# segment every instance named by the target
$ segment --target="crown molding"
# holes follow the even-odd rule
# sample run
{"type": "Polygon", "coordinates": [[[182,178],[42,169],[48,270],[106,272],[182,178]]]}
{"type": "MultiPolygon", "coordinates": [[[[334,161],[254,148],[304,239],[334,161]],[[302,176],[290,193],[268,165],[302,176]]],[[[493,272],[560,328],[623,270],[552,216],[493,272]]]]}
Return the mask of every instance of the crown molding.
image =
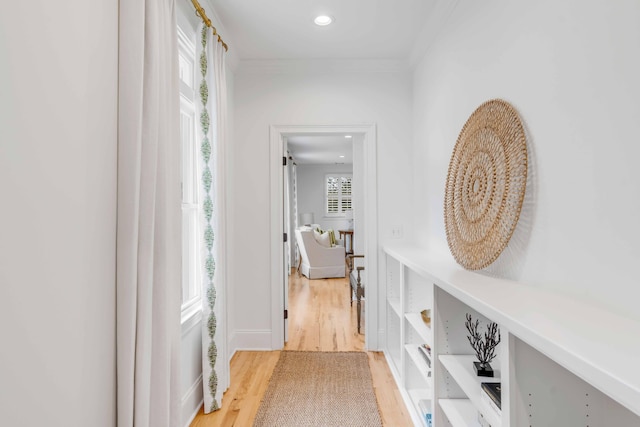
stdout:
{"type": "Polygon", "coordinates": [[[427,21],[415,41],[411,50],[408,61],[412,70],[421,61],[448,21],[459,3],[459,0],[440,0],[435,3],[427,21]]]}
{"type": "Polygon", "coordinates": [[[275,60],[267,59],[241,59],[238,64],[236,71],[239,74],[290,74],[303,73],[307,74],[312,73],[402,73],[410,71],[410,64],[408,60],[402,59],[279,59],[275,60]]]}

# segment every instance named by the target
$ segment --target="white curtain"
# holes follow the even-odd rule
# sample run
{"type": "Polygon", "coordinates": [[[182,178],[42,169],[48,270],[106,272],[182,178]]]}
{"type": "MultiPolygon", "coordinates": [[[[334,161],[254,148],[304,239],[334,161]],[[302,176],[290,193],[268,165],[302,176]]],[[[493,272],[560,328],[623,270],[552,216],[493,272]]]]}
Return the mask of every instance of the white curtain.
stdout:
{"type": "Polygon", "coordinates": [[[201,247],[203,274],[203,320],[202,343],[204,412],[208,413],[220,409],[222,395],[228,384],[228,363],[226,355],[226,332],[224,304],[225,278],[225,226],[224,153],[226,141],[226,132],[227,102],[225,68],[225,51],[217,36],[212,35],[212,30],[203,25],[200,30],[200,69],[202,78],[199,88],[200,100],[197,104],[200,121],[200,163],[199,167],[200,183],[200,213],[201,247]]]}
{"type": "MultiPolygon", "coordinates": [[[[293,217],[294,221],[293,222],[294,230],[298,228],[298,203],[297,198],[298,200],[297,193],[297,166],[294,161],[292,168],[292,175],[293,197],[293,217]]],[[[294,258],[294,264],[297,268],[299,254],[297,245],[294,245],[295,249],[294,258]]],[[[295,240],[295,235],[291,237],[295,240]]]]}
{"type": "Polygon", "coordinates": [[[129,0],[119,2],[119,91],[117,229],[117,415],[119,427],[178,427],[180,418],[179,348],[180,340],[181,231],[180,162],[176,16],[174,0],[129,0]]]}
{"type": "Polygon", "coordinates": [[[284,169],[284,202],[283,200],[284,208],[284,231],[288,234],[288,238],[285,244],[285,269],[284,273],[286,282],[291,272],[292,256],[292,240],[293,236],[291,232],[291,206],[290,193],[291,189],[290,180],[290,176],[291,160],[290,160],[287,151],[287,165],[284,169]]]}

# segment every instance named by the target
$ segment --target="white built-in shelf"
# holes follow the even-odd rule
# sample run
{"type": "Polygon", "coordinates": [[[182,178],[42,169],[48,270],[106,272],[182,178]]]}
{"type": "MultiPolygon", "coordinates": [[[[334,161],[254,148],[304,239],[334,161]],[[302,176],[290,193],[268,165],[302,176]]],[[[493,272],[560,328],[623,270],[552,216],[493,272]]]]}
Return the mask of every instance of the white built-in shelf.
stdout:
{"type": "Polygon", "coordinates": [[[419,335],[425,343],[432,347],[433,346],[431,328],[425,324],[422,318],[420,313],[406,313],[405,317],[410,324],[413,328],[419,335]]]}
{"type": "Polygon", "coordinates": [[[427,400],[431,401],[432,397],[431,393],[429,389],[409,389],[408,392],[410,396],[412,401],[416,406],[417,407],[418,402],[421,400],[427,400]]]}
{"type": "Polygon", "coordinates": [[[389,304],[397,316],[400,318],[402,317],[401,307],[400,300],[398,299],[393,298],[389,298],[388,301],[389,304]]]}
{"type": "Polygon", "coordinates": [[[387,363],[391,371],[392,375],[396,381],[396,383],[400,383],[401,379],[398,362],[396,361],[393,355],[387,352],[386,354],[385,352],[385,357],[387,361],[387,363]]]}
{"type": "Polygon", "coordinates": [[[426,427],[427,421],[419,406],[421,400],[428,401],[428,412],[433,415],[433,381],[431,377],[431,368],[424,359],[418,347],[427,344],[432,347],[433,337],[431,330],[422,320],[420,313],[415,312],[417,307],[423,307],[433,309],[432,305],[433,295],[433,285],[423,280],[418,280],[397,260],[386,257],[387,262],[386,287],[387,291],[386,300],[388,306],[386,320],[386,337],[384,345],[385,355],[414,425],[426,427]]]}
{"type": "Polygon", "coordinates": [[[392,371],[398,379],[402,377],[400,377],[401,369],[401,349],[396,353],[398,354],[390,353],[389,356],[388,360],[391,360],[392,363],[390,365],[392,371]]]}
{"type": "Polygon", "coordinates": [[[482,392],[481,387],[481,382],[500,382],[500,377],[480,377],[476,375],[473,366],[473,362],[477,360],[475,356],[471,355],[440,355],[439,359],[442,364],[471,401],[476,409],[476,414],[478,411],[482,412],[486,419],[492,427],[498,427],[502,425],[500,415],[493,409],[489,407],[481,397],[482,392]]]}
{"type": "MultiPolygon", "coordinates": [[[[421,354],[416,344],[406,344],[405,349],[407,353],[422,376],[427,383],[430,389],[431,385],[432,379],[429,375],[431,369],[426,362],[421,354]]],[[[433,365],[433,359],[432,362],[433,365]]]]}
{"type": "Polygon", "coordinates": [[[427,400],[429,403],[429,407],[432,411],[432,400],[430,391],[426,389],[409,389],[408,393],[416,411],[420,415],[420,420],[423,426],[426,426],[426,421],[422,412],[419,407],[418,403],[422,400],[427,400]]]}
{"type": "Polygon", "coordinates": [[[469,399],[439,399],[439,404],[449,421],[453,427],[481,427],[477,419],[477,410],[473,404],[469,399]]]}
{"type": "Polygon", "coordinates": [[[439,251],[432,251],[405,244],[385,246],[385,252],[418,274],[434,282],[443,290],[498,324],[523,341],[640,416],[640,370],[637,365],[640,352],[640,322],[617,314],[598,305],[579,301],[551,290],[502,279],[498,279],[465,270],[455,263],[450,254],[439,251]]]}

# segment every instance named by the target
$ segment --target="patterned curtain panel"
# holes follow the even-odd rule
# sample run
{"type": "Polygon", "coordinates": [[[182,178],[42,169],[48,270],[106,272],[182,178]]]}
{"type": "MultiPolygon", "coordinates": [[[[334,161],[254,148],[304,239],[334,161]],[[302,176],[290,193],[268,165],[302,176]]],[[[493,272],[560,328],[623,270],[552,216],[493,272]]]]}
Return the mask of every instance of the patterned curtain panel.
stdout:
{"type": "Polygon", "coordinates": [[[203,372],[204,412],[209,413],[220,408],[223,391],[228,382],[224,329],[221,324],[224,311],[224,276],[219,268],[222,254],[220,234],[221,226],[221,208],[224,191],[220,184],[220,154],[224,141],[226,117],[226,81],[224,71],[224,49],[212,33],[211,29],[203,25],[200,33],[200,56],[199,60],[201,79],[199,88],[200,146],[200,162],[199,166],[201,198],[200,217],[201,242],[200,249],[203,272],[203,372]]]}

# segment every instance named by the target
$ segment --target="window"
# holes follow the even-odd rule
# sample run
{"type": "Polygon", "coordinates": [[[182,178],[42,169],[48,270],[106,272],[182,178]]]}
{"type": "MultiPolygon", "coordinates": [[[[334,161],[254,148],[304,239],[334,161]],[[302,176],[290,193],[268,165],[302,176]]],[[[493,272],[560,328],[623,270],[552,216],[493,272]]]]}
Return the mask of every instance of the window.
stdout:
{"type": "Polygon", "coordinates": [[[326,195],[326,216],[344,216],[346,212],[352,210],[352,176],[348,174],[334,175],[327,175],[325,183],[326,195]]]}
{"type": "Polygon", "coordinates": [[[198,224],[197,148],[196,109],[195,105],[196,97],[196,92],[194,88],[196,56],[195,45],[182,29],[178,26],[178,65],[180,84],[180,140],[182,156],[181,168],[182,182],[182,305],[183,314],[199,308],[200,294],[200,279],[201,273],[198,264],[199,253],[198,240],[199,229],[198,224]]]}

